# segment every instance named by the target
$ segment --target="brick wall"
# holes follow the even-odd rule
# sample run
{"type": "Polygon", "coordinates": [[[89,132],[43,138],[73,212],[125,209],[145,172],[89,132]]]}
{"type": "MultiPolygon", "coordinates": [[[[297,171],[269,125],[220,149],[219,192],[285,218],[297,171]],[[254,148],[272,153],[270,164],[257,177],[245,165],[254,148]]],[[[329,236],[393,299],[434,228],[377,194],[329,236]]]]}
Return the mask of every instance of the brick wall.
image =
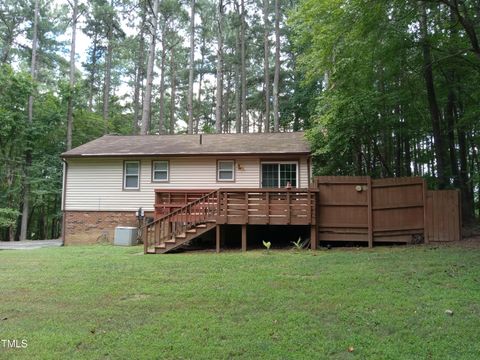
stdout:
{"type": "Polygon", "coordinates": [[[137,221],[135,216],[135,212],[122,212],[116,211],[112,212],[104,211],[65,211],[65,224],[64,245],[81,244],[93,244],[98,243],[113,242],[114,232],[116,226],[137,226],[137,221]]]}

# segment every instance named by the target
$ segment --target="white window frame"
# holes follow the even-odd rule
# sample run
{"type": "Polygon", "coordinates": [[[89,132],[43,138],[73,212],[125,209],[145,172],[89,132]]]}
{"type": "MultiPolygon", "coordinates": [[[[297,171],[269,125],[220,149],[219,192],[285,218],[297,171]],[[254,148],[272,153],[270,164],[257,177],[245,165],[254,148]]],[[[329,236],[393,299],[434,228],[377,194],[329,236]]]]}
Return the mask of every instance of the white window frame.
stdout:
{"type": "Polygon", "coordinates": [[[170,178],[170,174],[169,167],[170,169],[170,164],[169,160],[156,160],[152,161],[152,182],[157,183],[164,183],[169,182],[170,178]],[[166,173],[167,175],[166,179],[156,179],[155,176],[155,172],[165,172],[165,170],[155,170],[155,164],[158,163],[166,163],[167,165],[166,173]]]}
{"type": "MultiPolygon", "coordinates": [[[[123,170],[123,190],[139,190],[140,188],[140,180],[141,166],[141,162],[138,160],[131,160],[127,161],[124,161],[123,170]],[[138,179],[137,183],[137,187],[127,187],[127,183],[126,178],[127,180],[127,164],[137,164],[138,166],[138,172],[136,176],[138,179]]],[[[128,175],[129,176],[134,176],[136,175],[129,174],[128,175]]]]}
{"type": "MultiPolygon", "coordinates": [[[[299,161],[262,161],[260,164],[260,187],[263,188],[262,183],[263,185],[263,170],[262,168],[263,164],[279,164],[277,165],[284,164],[295,164],[296,166],[296,184],[295,188],[299,188],[299,175],[300,171],[299,166],[299,161]]],[[[280,183],[280,166],[278,166],[278,188],[281,188],[280,183]]]]}
{"type": "MultiPolygon", "coordinates": [[[[236,177],[235,170],[235,160],[217,160],[217,182],[235,182],[235,175],[236,177]],[[230,179],[221,179],[220,176],[220,163],[231,163],[232,165],[232,178],[230,179]]],[[[222,170],[225,171],[227,170],[222,170]]]]}

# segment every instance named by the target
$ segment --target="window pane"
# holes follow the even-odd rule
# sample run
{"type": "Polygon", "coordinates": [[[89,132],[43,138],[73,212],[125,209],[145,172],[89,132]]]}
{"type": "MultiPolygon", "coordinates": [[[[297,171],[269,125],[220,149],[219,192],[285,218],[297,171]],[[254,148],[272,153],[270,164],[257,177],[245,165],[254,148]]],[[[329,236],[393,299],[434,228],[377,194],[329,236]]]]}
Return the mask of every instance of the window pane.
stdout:
{"type": "Polygon", "coordinates": [[[297,186],[296,182],[297,174],[297,168],[296,164],[280,164],[280,187],[286,187],[288,182],[290,182],[291,187],[295,187],[297,186]]]}
{"type": "Polygon", "coordinates": [[[233,171],[229,171],[221,170],[219,172],[219,180],[233,180],[233,171]]]}
{"type": "Polygon", "coordinates": [[[138,176],[127,175],[126,177],[126,181],[125,188],[138,188],[138,176]]]}
{"type": "Polygon", "coordinates": [[[168,162],[166,161],[157,161],[159,162],[154,162],[154,170],[157,170],[168,171],[168,162]]]}
{"type": "Polygon", "coordinates": [[[154,180],[168,180],[168,172],[166,171],[154,171],[154,180]]]}
{"type": "Polygon", "coordinates": [[[262,187],[278,187],[278,164],[262,164],[262,187]]]}
{"type": "Polygon", "coordinates": [[[233,161],[219,161],[218,166],[219,166],[219,170],[226,170],[233,171],[233,161]]]}
{"type": "Polygon", "coordinates": [[[125,164],[126,172],[127,175],[138,175],[139,171],[139,163],[137,162],[130,162],[125,164]]]}

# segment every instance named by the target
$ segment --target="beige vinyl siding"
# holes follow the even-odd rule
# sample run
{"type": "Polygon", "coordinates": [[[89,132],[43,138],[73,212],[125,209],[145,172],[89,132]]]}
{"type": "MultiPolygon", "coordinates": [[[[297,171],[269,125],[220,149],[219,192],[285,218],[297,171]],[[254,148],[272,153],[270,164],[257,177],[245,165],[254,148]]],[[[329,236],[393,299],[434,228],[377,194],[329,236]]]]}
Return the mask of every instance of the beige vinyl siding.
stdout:
{"type": "Polygon", "coordinates": [[[300,176],[299,182],[300,186],[298,187],[305,188],[309,187],[308,180],[309,175],[308,170],[308,165],[307,158],[301,158],[299,162],[299,178],[300,176]]]}
{"type": "MultiPolygon", "coordinates": [[[[123,169],[124,159],[109,158],[99,159],[86,158],[82,159],[68,159],[68,172],[66,186],[66,193],[65,210],[114,211],[134,211],[141,207],[148,211],[153,210],[154,198],[154,189],[216,189],[222,187],[235,188],[260,188],[260,160],[256,158],[220,158],[227,160],[235,160],[235,182],[217,182],[216,176],[217,168],[217,158],[209,157],[201,157],[197,158],[165,158],[143,159],[128,159],[132,160],[141,160],[140,175],[140,190],[123,190],[123,169]],[[169,160],[169,182],[151,182],[151,168],[153,160],[169,160]]],[[[308,187],[308,177],[307,158],[302,158],[299,162],[300,187],[308,187]]]]}

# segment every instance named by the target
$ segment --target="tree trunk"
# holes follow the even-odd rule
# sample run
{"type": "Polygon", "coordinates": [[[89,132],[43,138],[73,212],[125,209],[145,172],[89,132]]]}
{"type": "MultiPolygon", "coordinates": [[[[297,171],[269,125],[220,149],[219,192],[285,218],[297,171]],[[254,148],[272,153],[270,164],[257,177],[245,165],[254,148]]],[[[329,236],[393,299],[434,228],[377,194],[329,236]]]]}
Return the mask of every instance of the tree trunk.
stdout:
{"type": "Polygon", "coordinates": [[[202,44],[201,59],[199,75],[198,90],[198,101],[199,107],[197,110],[196,118],[195,123],[195,133],[198,134],[201,117],[202,103],[202,99],[201,95],[202,91],[202,86],[204,71],[204,67],[205,55],[204,50],[206,46],[206,38],[204,35],[202,39],[202,44]]]}
{"type": "Polygon", "coordinates": [[[243,132],[248,134],[249,130],[248,120],[246,114],[246,55],[245,32],[246,23],[245,18],[245,0],[241,0],[241,12],[240,16],[241,20],[241,32],[240,36],[241,52],[241,110],[243,126],[243,132]]]}
{"type": "Polygon", "coordinates": [[[223,103],[224,107],[223,106],[224,121],[223,132],[226,133],[230,133],[231,131],[230,114],[229,106],[231,87],[231,71],[227,71],[227,86],[223,103]]]}
{"type": "Polygon", "coordinates": [[[144,68],[145,32],[146,13],[146,9],[142,5],[141,14],[141,18],[140,29],[138,39],[138,49],[136,69],[135,79],[134,94],[133,107],[134,105],[133,122],[132,130],[133,134],[138,134],[139,130],[140,116],[140,94],[144,77],[144,68]]]}
{"type": "MultiPolygon", "coordinates": [[[[22,182],[23,182],[23,200],[20,235],[20,240],[26,240],[28,233],[29,206],[30,204],[30,185],[29,178],[30,168],[32,164],[32,152],[28,143],[25,155],[25,164],[22,182]]],[[[35,0],[34,17],[33,25],[31,67],[31,77],[34,82],[36,79],[36,57],[37,53],[38,31],[39,5],[39,0],[35,0]]],[[[30,95],[28,101],[28,123],[31,128],[33,125],[33,95],[30,95]]],[[[30,143],[31,139],[28,140],[30,143]]]]}
{"type": "Polygon", "coordinates": [[[111,72],[113,53],[113,24],[108,24],[109,28],[107,34],[107,48],[105,68],[104,88],[103,97],[103,109],[104,131],[106,133],[108,133],[109,107],[110,98],[111,78],[111,72]]]}
{"type": "Polygon", "coordinates": [[[92,50],[91,63],[91,67],[89,79],[89,94],[88,98],[89,110],[93,112],[93,106],[94,86],[96,77],[97,63],[98,38],[98,34],[96,33],[95,32],[94,37],[92,43],[93,48],[92,50]]]}
{"type": "Polygon", "coordinates": [[[143,107],[141,125],[141,135],[145,135],[149,132],[150,128],[151,116],[151,102],[153,81],[154,69],[155,55],[156,37],[158,18],[157,20],[158,14],[159,0],[154,0],[152,20],[150,29],[151,35],[149,50],[149,54],[147,66],[146,84],[143,102],[143,107]]]}
{"type": "Polygon", "coordinates": [[[73,4],[72,25],[72,33],[70,55],[70,74],[69,83],[70,87],[69,91],[67,109],[67,151],[72,148],[72,142],[73,120],[73,89],[75,81],[75,57],[76,35],[76,29],[78,17],[78,0],[74,0],[73,4]]]}
{"type": "Polygon", "coordinates": [[[188,102],[187,106],[188,108],[188,127],[187,134],[193,134],[193,120],[194,122],[193,113],[193,92],[194,70],[194,63],[195,41],[195,0],[191,0],[191,8],[190,31],[190,49],[189,72],[188,102]]]}
{"type": "Polygon", "coordinates": [[[404,142],[405,162],[404,160],[405,168],[405,175],[408,177],[412,176],[412,170],[411,168],[412,158],[410,146],[410,141],[409,136],[405,136],[404,142]]]}
{"type": "Polygon", "coordinates": [[[280,66],[280,32],[279,25],[280,17],[279,0],[275,0],[275,67],[274,74],[273,95],[274,127],[274,131],[277,132],[279,131],[279,88],[280,66]]]}
{"type": "Polygon", "coordinates": [[[170,116],[170,134],[173,135],[174,133],[176,120],[175,119],[176,87],[176,74],[175,53],[175,49],[173,46],[171,49],[170,70],[171,69],[171,93],[170,116]]]}
{"type": "MultiPolygon", "coordinates": [[[[241,64],[240,66],[241,60],[240,30],[237,27],[236,38],[236,57],[237,59],[235,69],[236,67],[235,74],[235,107],[236,111],[235,118],[235,123],[236,133],[241,133],[241,114],[242,108],[241,91],[242,87],[241,64]]],[[[239,10],[237,5],[235,4],[236,11],[238,15],[239,10]]]]}
{"type": "Polygon", "coordinates": [[[431,52],[428,34],[427,12],[425,4],[422,3],[421,10],[422,11],[420,25],[420,29],[422,37],[423,60],[424,64],[424,77],[426,86],[429,108],[431,116],[432,126],[434,141],[435,156],[438,179],[438,185],[440,189],[445,188],[448,183],[445,172],[445,154],[441,129],[441,117],[437,101],[434,84],[431,52]]]}
{"type": "Polygon", "coordinates": [[[218,30],[217,37],[218,46],[217,53],[217,58],[216,91],[216,100],[215,125],[216,133],[222,133],[222,108],[223,86],[223,21],[223,0],[219,0],[217,11],[218,30]]]}
{"type": "Polygon", "coordinates": [[[270,54],[269,37],[269,33],[270,33],[268,16],[269,14],[269,0],[263,0],[263,10],[264,32],[264,72],[265,100],[264,132],[270,132],[270,79],[269,58],[270,54]]]}
{"type": "Polygon", "coordinates": [[[165,121],[164,117],[165,111],[164,97],[165,93],[165,79],[166,57],[166,40],[165,25],[162,30],[162,42],[161,63],[160,86],[159,90],[160,94],[159,103],[159,134],[166,134],[165,127],[165,121]]]}

